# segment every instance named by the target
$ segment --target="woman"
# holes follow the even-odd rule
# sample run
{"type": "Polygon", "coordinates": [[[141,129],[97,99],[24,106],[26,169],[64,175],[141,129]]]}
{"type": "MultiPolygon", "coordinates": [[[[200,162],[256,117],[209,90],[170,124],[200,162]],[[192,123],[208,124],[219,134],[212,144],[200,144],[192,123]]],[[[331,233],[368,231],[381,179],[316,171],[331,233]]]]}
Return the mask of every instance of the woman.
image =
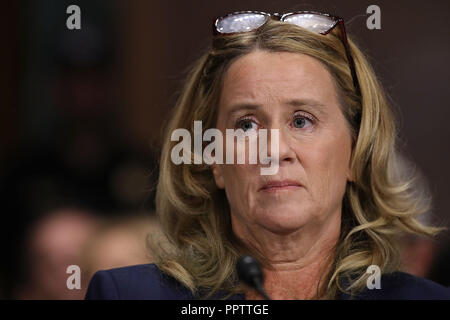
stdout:
{"type": "Polygon", "coordinates": [[[97,272],[92,280],[86,298],[164,299],[216,298],[261,299],[259,293],[239,283],[235,269],[237,260],[241,255],[250,254],[263,265],[265,291],[272,299],[419,298],[450,298],[449,290],[427,280],[399,272],[396,242],[399,235],[405,233],[434,235],[438,229],[422,225],[413,217],[429,209],[427,198],[415,195],[411,180],[397,174],[396,159],[395,123],[382,89],[365,57],[352,41],[346,38],[343,21],[328,15],[304,12],[280,16],[254,12],[232,14],[215,20],[213,46],[197,62],[188,78],[171,119],[162,153],[157,198],[157,212],[168,240],[164,246],[155,246],[153,255],[159,257],[156,263],[97,272]],[[217,128],[225,134],[226,129],[242,129],[249,139],[262,129],[278,129],[278,155],[273,148],[270,157],[278,159],[278,171],[272,175],[260,175],[261,164],[175,164],[170,157],[176,143],[170,139],[172,131],[182,127],[194,133],[194,121],[202,121],[203,129],[217,128]],[[383,275],[380,282],[381,289],[369,289],[367,268],[372,265],[378,266],[383,275]]]}

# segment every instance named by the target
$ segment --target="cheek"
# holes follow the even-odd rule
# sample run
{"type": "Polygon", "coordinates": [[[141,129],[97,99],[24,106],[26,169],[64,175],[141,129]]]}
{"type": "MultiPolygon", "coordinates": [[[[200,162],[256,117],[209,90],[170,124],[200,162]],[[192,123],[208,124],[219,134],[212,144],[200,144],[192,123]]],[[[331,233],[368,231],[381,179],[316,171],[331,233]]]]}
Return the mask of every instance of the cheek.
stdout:
{"type": "Polygon", "coordinates": [[[257,178],[258,167],[250,165],[223,165],[223,176],[225,185],[225,189],[230,205],[239,205],[237,206],[249,205],[252,201],[252,190],[254,190],[256,186],[255,176],[257,178]]]}
{"type": "Polygon", "coordinates": [[[254,135],[245,138],[245,142],[243,142],[238,139],[229,145],[229,142],[224,134],[223,153],[223,161],[227,162],[227,154],[232,155],[232,160],[234,164],[226,164],[222,165],[222,171],[225,184],[225,188],[231,189],[231,188],[239,190],[248,189],[250,185],[255,184],[255,177],[258,177],[260,173],[260,169],[258,165],[250,164],[249,150],[251,149],[249,144],[251,139],[253,144],[258,145],[258,143],[254,135]],[[239,161],[243,161],[244,164],[238,164],[239,161]]]}
{"type": "Polygon", "coordinates": [[[304,164],[307,175],[315,190],[318,194],[315,196],[330,198],[336,197],[337,195],[341,196],[345,189],[349,167],[351,148],[351,144],[349,136],[343,134],[333,139],[324,139],[321,143],[317,143],[311,148],[309,153],[305,155],[304,164]]]}
{"type": "Polygon", "coordinates": [[[234,188],[235,189],[245,189],[249,187],[253,182],[256,173],[258,168],[254,165],[240,165],[234,164],[236,165],[223,165],[222,168],[223,176],[225,184],[225,188],[228,189],[234,188]]]}

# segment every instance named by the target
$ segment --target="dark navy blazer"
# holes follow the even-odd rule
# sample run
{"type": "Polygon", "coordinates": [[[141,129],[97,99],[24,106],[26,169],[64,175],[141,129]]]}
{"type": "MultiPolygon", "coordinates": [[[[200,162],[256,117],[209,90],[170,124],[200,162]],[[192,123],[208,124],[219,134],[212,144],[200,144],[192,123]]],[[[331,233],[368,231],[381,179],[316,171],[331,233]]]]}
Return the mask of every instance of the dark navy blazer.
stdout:
{"type": "MultiPolygon", "coordinates": [[[[186,300],[195,299],[189,290],[174,279],[161,272],[155,264],[144,264],[138,265],[99,271],[95,273],[90,282],[85,299],[93,300],[98,299],[114,300],[118,299],[123,300],[186,300]]],[[[378,299],[388,300],[397,299],[450,299],[450,289],[429,280],[411,275],[406,273],[397,272],[387,275],[383,275],[381,279],[381,289],[367,289],[353,299],[373,300],[378,299]]],[[[242,300],[246,298],[243,294],[238,294],[231,297],[232,300],[242,300]]],[[[339,299],[349,299],[349,296],[342,294],[339,299]]],[[[216,300],[221,296],[215,296],[216,300]]]]}

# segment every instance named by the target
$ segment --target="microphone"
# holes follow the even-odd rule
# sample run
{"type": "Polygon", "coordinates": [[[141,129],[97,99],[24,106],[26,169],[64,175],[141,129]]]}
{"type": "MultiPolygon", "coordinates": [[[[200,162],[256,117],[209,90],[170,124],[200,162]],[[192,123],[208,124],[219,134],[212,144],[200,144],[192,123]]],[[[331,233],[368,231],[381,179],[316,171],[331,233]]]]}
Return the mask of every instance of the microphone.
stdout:
{"type": "Polygon", "coordinates": [[[252,288],[257,290],[257,292],[261,294],[266,300],[272,300],[266,293],[263,286],[263,273],[261,268],[259,264],[253,257],[249,256],[243,256],[238,259],[236,266],[237,273],[240,280],[252,288]]]}

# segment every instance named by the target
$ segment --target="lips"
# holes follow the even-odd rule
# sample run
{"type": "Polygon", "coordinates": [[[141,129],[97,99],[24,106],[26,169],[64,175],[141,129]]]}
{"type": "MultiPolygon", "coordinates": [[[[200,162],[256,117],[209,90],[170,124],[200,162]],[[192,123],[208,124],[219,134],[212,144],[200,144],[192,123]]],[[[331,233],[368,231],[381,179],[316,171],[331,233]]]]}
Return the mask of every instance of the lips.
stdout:
{"type": "Polygon", "coordinates": [[[292,180],[272,180],[274,181],[270,181],[263,186],[260,190],[261,191],[266,191],[270,192],[288,190],[294,190],[302,187],[302,185],[296,181],[292,180]]]}

